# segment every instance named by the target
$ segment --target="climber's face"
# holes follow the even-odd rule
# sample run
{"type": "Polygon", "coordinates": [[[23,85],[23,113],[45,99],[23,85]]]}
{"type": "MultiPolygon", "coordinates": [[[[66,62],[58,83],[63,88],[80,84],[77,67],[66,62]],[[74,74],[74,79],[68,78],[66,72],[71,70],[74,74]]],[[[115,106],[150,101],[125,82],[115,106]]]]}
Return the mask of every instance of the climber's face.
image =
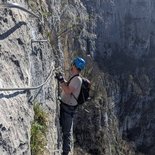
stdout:
{"type": "Polygon", "coordinates": [[[71,72],[73,72],[73,66],[75,65],[71,64],[71,72]]]}
{"type": "Polygon", "coordinates": [[[71,73],[74,73],[76,68],[74,64],[71,64],[71,73]]]}

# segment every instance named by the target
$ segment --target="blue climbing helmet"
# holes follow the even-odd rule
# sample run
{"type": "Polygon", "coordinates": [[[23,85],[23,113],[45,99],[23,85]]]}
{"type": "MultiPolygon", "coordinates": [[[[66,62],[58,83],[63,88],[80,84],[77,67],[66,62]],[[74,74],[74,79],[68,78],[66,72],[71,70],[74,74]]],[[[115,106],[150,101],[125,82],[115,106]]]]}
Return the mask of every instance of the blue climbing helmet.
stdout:
{"type": "Polygon", "coordinates": [[[77,68],[81,70],[85,69],[84,68],[86,63],[84,59],[80,57],[78,57],[74,59],[73,62],[73,63],[76,67],[77,68]]]}

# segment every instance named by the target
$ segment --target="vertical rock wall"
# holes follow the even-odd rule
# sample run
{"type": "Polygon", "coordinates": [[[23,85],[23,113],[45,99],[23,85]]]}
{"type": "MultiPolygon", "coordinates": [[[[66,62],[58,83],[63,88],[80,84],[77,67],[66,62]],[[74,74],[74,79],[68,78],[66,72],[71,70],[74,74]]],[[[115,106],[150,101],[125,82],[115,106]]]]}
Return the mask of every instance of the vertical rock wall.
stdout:
{"type": "MultiPolygon", "coordinates": [[[[49,123],[48,140],[48,144],[45,150],[45,154],[53,154],[54,150],[58,150],[57,143],[58,133],[57,128],[58,124],[58,117],[57,106],[56,102],[57,94],[56,82],[54,78],[54,70],[50,69],[55,66],[55,56],[52,47],[48,38],[47,34],[50,29],[49,24],[45,20],[42,24],[39,20],[23,11],[15,8],[9,9],[5,8],[1,8],[0,11],[0,80],[0,88],[34,87],[44,83],[48,76],[51,71],[53,72],[51,77],[48,81],[45,86],[41,87],[40,89],[27,91],[0,91],[0,113],[1,117],[0,122],[0,154],[5,155],[13,155],[23,154],[27,155],[31,154],[30,149],[31,124],[33,120],[34,113],[33,112],[33,105],[35,102],[43,104],[44,109],[48,114],[49,123]],[[34,40],[43,40],[47,39],[49,42],[32,42],[32,38],[34,40]]],[[[50,6],[48,6],[46,2],[42,0],[42,5],[37,1],[21,1],[15,0],[17,1],[7,1],[17,3],[38,15],[40,15],[39,12],[44,14],[49,11],[50,6]]],[[[55,9],[54,14],[59,12],[55,9]]],[[[50,5],[55,5],[57,9],[58,9],[56,4],[52,4],[50,5]]],[[[54,25],[55,29],[58,25],[54,25]]],[[[56,17],[58,20],[59,18],[57,15],[56,17]]],[[[54,1],[49,2],[54,3],[54,1]]],[[[55,21],[52,22],[56,23],[55,21]]]]}
{"type": "MultiPolygon", "coordinates": [[[[41,21],[26,13],[17,9],[4,9],[0,8],[0,88],[34,86],[41,84],[46,80],[50,72],[51,66],[56,69],[61,66],[67,72],[72,57],[78,55],[83,56],[90,55],[86,58],[89,68],[85,72],[93,82],[93,93],[94,100],[89,104],[79,108],[79,113],[77,116],[77,122],[75,126],[75,154],[93,154],[97,155],[104,154],[119,154],[134,155],[134,149],[145,154],[153,155],[155,151],[154,148],[154,103],[154,42],[154,17],[155,5],[153,0],[129,0],[125,1],[105,0],[99,0],[95,1],[89,0],[85,1],[75,0],[46,0],[41,1],[37,0],[12,0],[4,2],[11,2],[18,3],[41,17],[41,21]],[[48,42],[31,42],[31,39],[36,40],[48,39],[48,42]],[[94,62],[90,61],[93,56],[100,69],[100,71],[94,62]],[[63,32],[62,36],[58,36],[63,32]]],[[[30,130],[34,115],[33,110],[34,101],[42,104],[45,110],[49,115],[49,130],[47,134],[48,144],[47,143],[45,154],[53,154],[54,150],[59,150],[60,146],[58,116],[59,107],[56,100],[57,96],[57,86],[53,72],[52,76],[45,86],[41,89],[28,91],[1,91],[0,94],[0,154],[7,155],[30,154],[30,130]]]]}
{"type": "MultiPolygon", "coordinates": [[[[12,9],[6,8],[0,8],[0,88],[34,87],[44,83],[52,71],[52,75],[46,84],[42,87],[36,90],[22,91],[17,90],[13,91],[0,91],[0,113],[1,117],[0,122],[0,154],[7,155],[16,155],[23,154],[27,155],[31,154],[30,147],[31,125],[34,116],[33,107],[33,103],[40,103],[45,111],[48,113],[48,127],[47,140],[48,142],[44,154],[61,154],[61,144],[59,122],[59,104],[57,101],[57,82],[54,77],[55,70],[64,67],[64,63],[68,65],[69,58],[65,55],[69,50],[69,52],[74,54],[75,49],[72,44],[75,40],[79,49],[86,47],[80,43],[79,38],[75,39],[73,37],[79,36],[81,31],[77,26],[82,20],[84,25],[85,15],[85,11],[84,7],[80,1],[76,1],[68,2],[70,1],[52,0],[41,1],[29,0],[11,0],[6,2],[16,3],[33,12],[40,17],[41,21],[33,16],[21,10],[13,8],[12,9]],[[37,40],[46,40],[49,42],[34,42],[37,40]],[[73,41],[65,44],[70,38],[73,41]],[[83,14],[79,13],[83,11],[83,14]],[[63,50],[65,51],[63,55],[63,50]]],[[[3,0],[0,3],[4,3],[3,0]]]]}

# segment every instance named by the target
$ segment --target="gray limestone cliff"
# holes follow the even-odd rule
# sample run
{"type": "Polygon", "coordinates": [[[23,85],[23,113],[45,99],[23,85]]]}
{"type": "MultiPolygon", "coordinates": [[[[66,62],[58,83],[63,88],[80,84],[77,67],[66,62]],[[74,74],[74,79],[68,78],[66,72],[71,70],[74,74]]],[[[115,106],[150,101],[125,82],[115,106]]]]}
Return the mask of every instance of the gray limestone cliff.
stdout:
{"type": "MultiPolygon", "coordinates": [[[[58,54],[54,54],[54,51],[47,36],[47,34],[51,31],[47,21],[42,21],[42,23],[36,18],[21,10],[14,8],[11,9],[7,8],[0,8],[0,88],[14,88],[35,87],[45,82],[51,71],[52,72],[52,76],[43,87],[35,90],[7,91],[0,91],[0,155],[22,155],[20,154],[31,155],[30,147],[31,127],[34,117],[33,104],[36,102],[42,104],[44,108],[48,114],[49,122],[48,121],[49,126],[47,136],[47,146],[45,150],[45,154],[53,154],[54,150],[58,150],[57,144],[58,134],[58,116],[56,100],[57,98],[57,84],[54,78],[54,70],[59,63],[56,59],[58,56],[58,54]],[[45,38],[49,42],[34,42],[34,40],[45,40],[45,38]]],[[[21,6],[33,12],[33,10],[36,15],[40,15],[39,12],[44,13],[42,16],[53,8],[43,1],[41,5],[38,1],[16,1],[4,1],[6,2],[17,3],[21,6]]],[[[53,29],[57,28],[59,17],[57,19],[53,19],[53,29]]],[[[52,14],[57,14],[58,12],[55,8],[52,14]]]]}
{"type": "Polygon", "coordinates": [[[74,154],[77,155],[89,154],[94,155],[155,155],[154,120],[155,116],[154,109],[155,78],[154,71],[155,70],[154,63],[155,58],[154,49],[154,23],[155,2],[152,0],[95,0],[11,0],[1,0],[0,3],[9,2],[18,4],[31,11],[41,18],[39,19],[21,10],[13,8],[0,8],[0,88],[8,88],[35,87],[45,82],[51,72],[51,77],[43,87],[33,90],[0,91],[0,154],[5,155],[30,155],[31,151],[30,144],[32,123],[34,119],[34,113],[33,104],[37,102],[41,104],[43,108],[48,114],[48,131],[46,134],[47,144],[44,151],[45,155],[61,154],[61,143],[59,123],[58,119],[59,115],[59,104],[57,100],[57,82],[54,77],[55,72],[60,69],[68,72],[72,57],[79,55],[84,57],[87,61],[87,69],[82,73],[92,81],[92,90],[91,92],[92,100],[88,103],[78,108],[74,129],[74,154]],[[47,40],[47,42],[35,42],[35,40],[47,40]]]}

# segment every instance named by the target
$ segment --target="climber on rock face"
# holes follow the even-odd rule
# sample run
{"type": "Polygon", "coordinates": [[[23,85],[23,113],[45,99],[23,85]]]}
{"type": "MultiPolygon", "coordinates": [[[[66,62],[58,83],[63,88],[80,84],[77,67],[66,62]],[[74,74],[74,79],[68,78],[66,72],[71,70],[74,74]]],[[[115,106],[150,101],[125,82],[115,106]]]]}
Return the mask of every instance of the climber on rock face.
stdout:
{"type": "Polygon", "coordinates": [[[62,129],[63,139],[63,151],[62,155],[68,155],[71,150],[73,133],[73,119],[77,105],[78,104],[76,98],[75,100],[75,96],[77,98],[80,92],[81,87],[82,83],[82,78],[79,76],[78,75],[80,74],[81,70],[83,70],[85,66],[85,60],[79,57],[78,57],[74,59],[71,65],[71,77],[69,81],[67,83],[66,81],[63,77],[61,73],[56,74],[56,79],[61,83],[62,93],[60,103],[61,101],[60,108],[60,125],[62,129]]]}

